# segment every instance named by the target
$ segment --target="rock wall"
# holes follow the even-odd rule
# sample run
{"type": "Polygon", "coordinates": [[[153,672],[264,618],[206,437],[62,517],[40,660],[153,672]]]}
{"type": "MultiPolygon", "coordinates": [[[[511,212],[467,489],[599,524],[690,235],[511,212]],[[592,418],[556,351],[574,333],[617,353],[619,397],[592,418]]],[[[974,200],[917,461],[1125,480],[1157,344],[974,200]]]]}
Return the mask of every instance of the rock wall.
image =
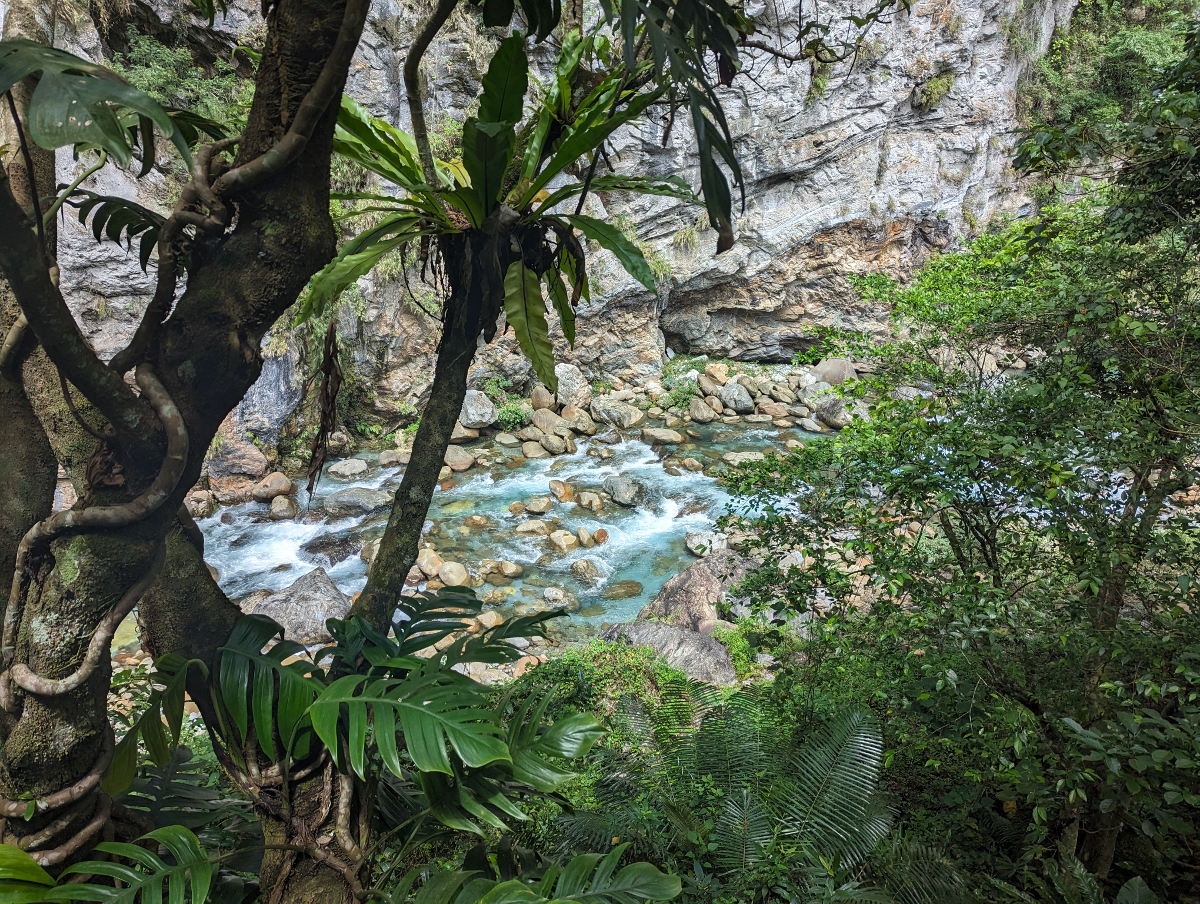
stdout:
{"type": "MultiPolygon", "coordinates": [[[[687,351],[748,360],[785,360],[812,342],[814,327],[830,326],[879,332],[888,313],[858,302],[846,277],[878,270],[905,277],[933,251],[979,231],[998,213],[1020,215],[1029,204],[1010,166],[1016,83],[1027,63],[1010,46],[1005,36],[1021,30],[1027,46],[1045,49],[1055,29],[1067,27],[1074,0],[1042,0],[1026,10],[1024,0],[921,0],[876,26],[859,59],[817,74],[808,62],[790,63],[758,53],[722,97],[745,175],[745,207],[736,220],[737,243],[720,257],[701,211],[664,198],[597,197],[591,202],[595,215],[628,217],[665,274],[655,295],[633,282],[610,256],[594,248],[590,263],[594,297],[578,311],[576,348],[556,340],[563,359],[577,364],[588,377],[642,382],[657,374],[669,353],[687,351]]],[[[342,336],[354,337],[357,370],[371,384],[380,415],[392,415],[423,399],[432,371],[437,325],[405,296],[402,285],[368,277],[361,285],[364,305],[342,311],[342,336]]],[[[86,331],[104,354],[112,354],[149,299],[153,281],[139,270],[135,256],[109,243],[98,248],[89,232],[69,218],[62,235],[62,284],[86,331]]],[[[348,90],[375,114],[408,127],[399,68],[421,11],[405,2],[376,0],[348,90]]],[[[433,47],[424,65],[435,130],[466,117],[495,38],[482,32],[464,11],[433,47]]],[[[614,159],[617,170],[657,176],[677,174],[697,185],[693,136],[683,116],[670,129],[662,118],[653,118],[618,135],[614,159]]],[[[273,437],[297,403],[303,382],[299,352],[286,337],[267,338],[286,353],[276,356],[235,419],[262,437],[273,437]]],[[[499,372],[526,389],[531,375],[510,333],[481,354],[473,382],[499,372]]],[[[261,26],[254,5],[241,0],[195,43],[208,53],[261,26]]],[[[796,4],[746,3],[772,44],[794,49],[796,4]]],[[[142,30],[199,27],[167,0],[132,0],[142,30]]],[[[161,176],[144,184],[111,172],[92,188],[162,206],[167,190],[161,176]]],[[[90,26],[72,37],[73,48],[95,58],[103,56],[107,45],[90,26]]],[[[821,9],[824,20],[846,14],[847,0],[821,9]]],[[[59,165],[64,182],[75,164],[64,154],[59,165]]],[[[543,67],[550,61],[545,48],[535,54],[543,67]]]]}

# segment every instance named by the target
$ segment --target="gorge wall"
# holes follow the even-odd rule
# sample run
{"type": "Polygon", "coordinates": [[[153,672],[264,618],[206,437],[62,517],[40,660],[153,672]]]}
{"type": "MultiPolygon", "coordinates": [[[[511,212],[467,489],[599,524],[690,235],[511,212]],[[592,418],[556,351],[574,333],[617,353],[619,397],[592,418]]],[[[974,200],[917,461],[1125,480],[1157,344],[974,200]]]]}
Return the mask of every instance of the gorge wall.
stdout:
{"type": "MultiPolygon", "coordinates": [[[[818,326],[880,332],[888,313],[859,302],[846,277],[879,271],[905,277],[930,253],[980,231],[997,214],[1019,215],[1029,203],[1009,163],[1016,130],[1016,87],[1024,67],[1068,21],[1075,0],[915,0],[911,9],[876,25],[853,68],[848,61],[821,73],[807,62],[790,63],[753,51],[723,101],[745,174],[745,209],[736,217],[737,244],[719,258],[701,210],[664,198],[596,197],[592,212],[632,226],[662,278],[656,295],[636,284],[609,255],[593,248],[589,260],[594,296],[579,308],[575,348],[556,338],[562,359],[577,364],[588,378],[642,382],[658,375],[668,354],[685,351],[746,360],[785,360],[810,344],[818,326]]],[[[371,277],[361,282],[361,297],[341,310],[341,334],[354,343],[356,371],[372,392],[370,405],[385,419],[419,404],[431,378],[436,324],[406,298],[402,280],[371,277]]],[[[154,286],[131,254],[111,242],[98,246],[89,231],[69,217],[61,241],[62,286],[86,331],[105,357],[115,352],[143,310],[154,286]]],[[[400,70],[411,35],[425,12],[418,3],[375,0],[348,90],[376,115],[408,127],[400,70]]],[[[433,48],[422,68],[441,128],[465,118],[495,39],[462,12],[433,48]]],[[[239,425],[271,444],[303,395],[304,363],[296,341],[284,328],[266,341],[267,369],[236,415],[239,425]]],[[[697,185],[693,136],[683,116],[671,127],[654,116],[617,137],[613,164],[618,171],[660,176],[677,174],[697,185]]],[[[166,0],[132,0],[133,18],[143,32],[184,33],[200,54],[225,52],[262,27],[257,4],[239,1],[209,30],[166,0]]],[[[472,381],[499,372],[526,390],[532,373],[509,333],[481,352],[472,381]]],[[[760,37],[786,49],[796,32],[797,7],[752,0],[745,9],[764,27],[760,37]]],[[[160,173],[141,183],[111,172],[86,187],[163,207],[168,184],[160,173]]],[[[99,59],[112,50],[86,19],[69,41],[74,51],[99,59]]],[[[845,15],[851,4],[841,0],[820,10],[823,19],[845,15]]],[[[68,181],[74,162],[60,156],[60,181],[68,181]]]]}

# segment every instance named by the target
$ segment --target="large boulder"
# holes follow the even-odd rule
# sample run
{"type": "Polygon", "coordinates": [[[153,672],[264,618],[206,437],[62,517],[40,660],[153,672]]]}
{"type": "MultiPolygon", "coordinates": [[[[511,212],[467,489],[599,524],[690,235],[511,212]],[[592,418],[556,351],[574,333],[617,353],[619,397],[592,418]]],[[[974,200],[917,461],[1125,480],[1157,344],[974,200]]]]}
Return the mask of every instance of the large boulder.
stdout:
{"type": "Polygon", "coordinates": [[[267,616],[284,627],[286,638],[308,645],[326,643],[332,639],[324,625],[328,618],[345,618],[352,600],[339,590],[322,567],[318,567],[284,589],[265,597],[243,602],[243,613],[267,616]]]}
{"type": "Polygon", "coordinates": [[[547,409],[553,410],[556,406],[556,399],[554,394],[549,391],[546,387],[539,384],[534,387],[531,396],[531,402],[534,410],[547,409]]]}
{"type": "Polygon", "coordinates": [[[212,494],[221,505],[234,505],[247,502],[252,499],[255,483],[249,478],[236,475],[218,478],[210,477],[209,483],[212,494]]]}
{"type": "Polygon", "coordinates": [[[570,430],[568,422],[548,408],[535,409],[532,419],[532,425],[540,430],[545,434],[556,434],[559,428],[570,430]]]}
{"type": "Polygon", "coordinates": [[[464,427],[475,429],[486,428],[496,421],[497,414],[496,407],[484,392],[474,389],[467,389],[458,422],[464,427]]]}
{"type": "Polygon", "coordinates": [[[456,420],[449,441],[453,444],[460,444],[470,442],[479,438],[480,434],[478,429],[466,427],[460,422],[456,420]]]}
{"type": "Polygon", "coordinates": [[[736,683],[737,677],[728,650],[714,639],[691,631],[657,622],[637,621],[630,623],[613,625],[602,632],[601,639],[611,642],[619,642],[650,647],[663,657],[668,664],[684,672],[689,678],[719,686],[729,686],[736,683]]]}
{"type": "Polygon", "coordinates": [[[345,459],[327,467],[324,473],[330,477],[339,480],[349,481],[365,477],[369,469],[367,463],[360,459],[345,459]]]}
{"type": "Polygon", "coordinates": [[[254,444],[240,435],[222,431],[219,442],[209,456],[207,464],[209,478],[243,477],[256,481],[267,473],[269,464],[263,452],[254,444]]]}
{"type": "Polygon", "coordinates": [[[635,506],[641,496],[642,491],[640,485],[630,478],[624,475],[614,475],[606,478],[603,483],[603,489],[612,497],[613,501],[622,506],[629,507],[635,506]]]}
{"type": "Polygon", "coordinates": [[[821,360],[812,370],[820,381],[836,386],[858,377],[850,358],[833,357],[821,360]]]}
{"type": "Polygon", "coordinates": [[[287,475],[281,472],[275,472],[268,475],[255,486],[252,492],[254,500],[260,502],[269,502],[278,496],[291,495],[297,493],[297,486],[287,475]]]}
{"type": "Polygon", "coordinates": [[[444,462],[452,471],[459,472],[467,470],[475,464],[475,458],[473,454],[466,450],[454,445],[447,446],[447,448],[444,458],[444,462]]]}
{"type": "Polygon", "coordinates": [[[835,430],[840,430],[852,423],[852,416],[846,407],[844,399],[837,396],[828,395],[817,398],[814,402],[813,406],[816,417],[820,422],[835,430]]]}
{"type": "Polygon", "coordinates": [[[565,424],[576,433],[591,436],[597,432],[597,427],[594,421],[583,407],[565,406],[560,413],[565,424]]]}
{"type": "Polygon", "coordinates": [[[557,399],[561,405],[579,408],[586,408],[590,405],[592,398],[592,392],[590,386],[579,368],[572,364],[560,363],[555,366],[555,374],[558,380],[557,399]]]}
{"type": "Polygon", "coordinates": [[[683,443],[686,439],[683,435],[674,430],[661,428],[642,428],[641,435],[643,441],[651,445],[671,445],[683,443]]]}
{"type": "Polygon", "coordinates": [[[268,517],[274,521],[292,520],[298,515],[300,510],[298,504],[294,498],[288,495],[280,495],[271,500],[268,517]]]}
{"type": "Polygon", "coordinates": [[[323,508],[331,518],[337,518],[367,515],[390,507],[393,500],[393,493],[383,490],[378,490],[362,487],[354,487],[331,494],[324,499],[323,508]]]}
{"type": "Polygon", "coordinates": [[[645,413],[639,409],[623,401],[614,400],[611,396],[599,396],[592,400],[590,407],[591,414],[594,419],[620,429],[629,429],[641,423],[645,417],[645,413]]]}
{"type": "Polygon", "coordinates": [[[731,586],[745,578],[756,566],[754,560],[726,551],[715,551],[706,557],[694,562],[686,569],[666,582],[650,604],[644,607],[638,614],[638,620],[656,619],[688,630],[706,634],[711,632],[719,617],[717,607],[731,586]]]}
{"type": "Polygon", "coordinates": [[[715,419],[717,415],[709,405],[703,400],[694,396],[689,403],[689,415],[692,421],[699,424],[705,424],[709,423],[715,419]]]}
{"type": "Polygon", "coordinates": [[[722,386],[718,394],[719,399],[724,407],[729,408],[739,414],[753,413],[754,409],[753,399],[745,386],[738,382],[731,382],[722,386]]]}

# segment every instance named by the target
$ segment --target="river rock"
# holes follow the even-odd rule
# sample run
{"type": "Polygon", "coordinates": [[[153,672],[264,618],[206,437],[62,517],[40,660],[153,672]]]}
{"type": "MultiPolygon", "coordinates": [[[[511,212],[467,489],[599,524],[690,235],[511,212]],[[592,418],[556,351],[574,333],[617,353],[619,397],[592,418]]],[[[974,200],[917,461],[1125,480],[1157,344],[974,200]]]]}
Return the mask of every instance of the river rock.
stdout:
{"type": "Polygon", "coordinates": [[[673,626],[650,621],[637,621],[631,623],[612,625],[601,633],[602,640],[650,647],[666,660],[668,664],[684,672],[689,678],[718,686],[730,686],[736,683],[737,678],[729,652],[724,646],[712,638],[673,626]]]}
{"type": "Polygon", "coordinates": [[[545,387],[540,384],[534,387],[531,396],[531,401],[534,411],[545,409],[553,410],[556,406],[555,396],[545,387]]]}
{"type": "Polygon", "coordinates": [[[605,587],[601,594],[602,599],[610,601],[633,598],[640,595],[644,588],[640,582],[632,580],[622,580],[610,584],[605,587]]]}
{"type": "Polygon", "coordinates": [[[601,574],[595,562],[589,559],[581,559],[571,564],[571,571],[574,577],[584,584],[593,584],[597,582],[601,579],[601,574]]]}
{"type": "Polygon", "coordinates": [[[554,479],[549,482],[549,488],[552,495],[561,503],[566,503],[574,501],[575,495],[574,488],[569,484],[560,480],[554,479]]]}
{"type": "Polygon", "coordinates": [[[552,455],[560,455],[564,453],[568,450],[567,442],[559,436],[547,434],[541,438],[540,444],[545,451],[552,455]]]}
{"type": "Polygon", "coordinates": [[[549,534],[549,541],[559,552],[564,554],[569,552],[578,547],[578,540],[575,534],[570,531],[564,530],[556,530],[549,534]]]}
{"type": "Polygon", "coordinates": [[[597,397],[592,400],[590,411],[593,418],[599,421],[621,429],[629,429],[641,423],[645,418],[645,413],[639,409],[623,401],[614,401],[611,395],[597,397]]]}
{"type": "Polygon", "coordinates": [[[688,472],[699,472],[703,471],[703,464],[695,458],[689,457],[682,460],[681,464],[688,472]]]}
{"type": "Polygon", "coordinates": [[[399,449],[395,450],[385,450],[380,453],[379,460],[380,467],[389,468],[408,464],[411,459],[411,450],[407,449],[399,449]]]}
{"type": "Polygon", "coordinates": [[[484,392],[474,389],[467,389],[458,421],[465,428],[479,429],[487,427],[494,423],[497,417],[497,409],[491,400],[484,392]]]}
{"type": "Polygon", "coordinates": [[[819,380],[834,386],[840,385],[846,382],[857,378],[857,374],[850,359],[841,357],[832,357],[821,360],[812,370],[819,380]]]}
{"type": "Polygon", "coordinates": [[[269,468],[269,463],[261,450],[237,431],[221,429],[219,444],[210,452],[207,462],[207,468],[210,478],[221,478],[235,476],[249,478],[256,481],[264,476],[269,468]]]}
{"type": "Polygon", "coordinates": [[[443,559],[438,555],[436,551],[429,547],[424,547],[418,553],[416,561],[416,565],[425,576],[429,578],[437,577],[441,568],[444,563],[443,559]]]}
{"type": "Polygon", "coordinates": [[[738,466],[746,462],[754,462],[766,460],[763,452],[757,451],[750,451],[748,452],[731,452],[725,453],[722,457],[722,461],[731,466],[738,466]]]}
{"type": "Polygon", "coordinates": [[[561,417],[548,408],[542,408],[534,411],[532,422],[533,426],[539,429],[545,434],[558,434],[559,428],[565,428],[569,430],[569,424],[561,417]]]}
{"type": "Polygon", "coordinates": [[[366,543],[359,552],[360,558],[369,567],[377,556],[383,538],[377,538],[366,543]]]}
{"type": "Polygon", "coordinates": [[[242,612],[270,617],[284,627],[286,638],[308,645],[332,641],[324,623],[330,618],[344,619],[350,607],[351,599],[340,591],[323,568],[318,567],[284,589],[244,606],[242,612]]]}
{"type": "Polygon", "coordinates": [[[724,407],[717,396],[713,395],[714,396],[707,396],[704,400],[705,404],[719,417],[724,411],[724,407]]]}
{"type": "Polygon", "coordinates": [[[595,546],[595,542],[590,532],[586,527],[580,526],[576,533],[580,545],[584,548],[592,548],[595,546]]]}
{"type": "Polygon", "coordinates": [[[603,501],[597,492],[584,491],[578,495],[576,500],[578,505],[582,506],[589,509],[595,513],[597,513],[603,510],[603,501]]]}
{"type": "Polygon", "coordinates": [[[802,388],[798,397],[807,404],[811,405],[813,400],[830,392],[833,388],[831,384],[823,381],[818,381],[802,388]]]}
{"type": "Polygon", "coordinates": [[[480,434],[478,430],[466,427],[456,420],[449,441],[452,444],[462,444],[479,438],[480,434]]]}
{"type": "Polygon", "coordinates": [[[494,440],[499,445],[507,447],[512,447],[520,445],[521,441],[518,437],[506,432],[502,432],[495,435],[494,440]]]}
{"type": "Polygon", "coordinates": [[[360,459],[347,459],[336,462],[325,469],[325,474],[332,478],[345,481],[354,480],[365,476],[369,469],[367,463],[360,459]]]}
{"type": "Polygon", "coordinates": [[[522,443],[521,450],[525,458],[532,459],[548,458],[550,454],[543,446],[540,442],[527,441],[522,443]]]}
{"type": "Polygon", "coordinates": [[[551,532],[551,528],[546,522],[539,519],[532,519],[516,525],[515,532],[518,536],[549,536],[551,532]]]}
{"type": "Polygon", "coordinates": [[[583,407],[567,406],[561,410],[560,415],[567,425],[576,433],[589,436],[594,435],[597,431],[597,426],[591,417],[583,407]]]}
{"type": "Polygon", "coordinates": [[[353,536],[333,533],[323,533],[315,536],[300,546],[300,557],[308,562],[325,567],[332,567],[358,553],[362,547],[353,536]]]}
{"type": "Polygon", "coordinates": [[[211,515],[216,511],[218,504],[217,499],[211,491],[200,488],[194,488],[185,495],[184,504],[191,517],[197,520],[205,518],[211,515]]]}
{"type": "Polygon", "coordinates": [[[541,438],[545,435],[544,431],[534,425],[530,424],[518,431],[517,438],[524,442],[539,442],[541,438]]]}
{"type": "Polygon", "coordinates": [[[210,477],[209,484],[211,493],[221,505],[234,505],[252,501],[255,482],[249,478],[238,476],[230,476],[228,477],[214,478],[210,477]]]}
{"type": "Polygon", "coordinates": [[[725,408],[729,408],[740,414],[753,412],[754,404],[749,391],[741,383],[730,382],[721,387],[718,397],[725,408]]]}
{"type": "Polygon", "coordinates": [[[709,362],[705,368],[705,375],[719,386],[723,386],[727,383],[729,378],[728,365],[721,362],[709,362]]]}
{"type": "Polygon", "coordinates": [[[822,424],[810,418],[803,418],[799,420],[798,426],[803,430],[807,432],[818,433],[828,432],[828,429],[822,424]]]}
{"type": "Polygon", "coordinates": [[[299,506],[295,499],[288,495],[279,495],[271,500],[268,517],[274,521],[293,520],[299,513],[299,506]]]}
{"type": "Polygon", "coordinates": [[[723,551],[728,549],[728,541],[724,534],[712,531],[688,531],[685,536],[685,543],[690,552],[701,557],[705,557],[715,552],[723,551]]]}
{"type": "Polygon", "coordinates": [[[527,502],[524,507],[526,511],[536,514],[544,514],[550,511],[553,503],[550,496],[545,496],[541,497],[535,497],[527,502]]]}
{"type": "Polygon", "coordinates": [[[502,575],[509,578],[515,578],[520,576],[524,573],[522,566],[507,560],[502,560],[499,565],[499,570],[502,575]]]}
{"type": "Polygon", "coordinates": [[[789,414],[788,408],[783,404],[776,402],[764,402],[757,405],[757,410],[760,415],[768,417],[772,419],[782,418],[786,418],[789,414]]]}
{"type": "Polygon", "coordinates": [[[269,502],[280,495],[290,495],[296,493],[298,488],[295,483],[282,472],[273,472],[265,477],[253,488],[252,495],[255,501],[262,502],[269,502]]]}
{"type": "Polygon", "coordinates": [[[711,632],[719,617],[718,608],[729,588],[749,575],[756,566],[756,561],[729,551],[717,551],[693,563],[686,569],[666,582],[650,604],[638,613],[638,620],[656,619],[693,631],[706,634],[711,632]]]}
{"type": "Polygon", "coordinates": [[[444,462],[452,471],[457,472],[466,471],[475,464],[475,458],[473,454],[468,451],[457,446],[448,446],[444,458],[444,462]]]}
{"type": "Polygon", "coordinates": [[[641,432],[641,436],[644,442],[653,445],[672,445],[684,442],[685,437],[673,429],[653,428],[643,428],[641,432]]]}
{"type": "Polygon", "coordinates": [[[715,419],[716,414],[713,410],[706,402],[699,398],[693,397],[689,403],[688,415],[694,423],[706,424],[715,419]]]}
{"type": "Polygon", "coordinates": [[[558,382],[557,399],[562,406],[572,406],[576,408],[586,408],[590,405],[592,398],[591,388],[580,369],[575,365],[564,363],[555,365],[555,374],[558,382]]]}
{"type": "Polygon", "coordinates": [[[603,483],[604,490],[612,497],[613,501],[622,506],[629,507],[635,506],[641,495],[641,486],[625,475],[614,475],[606,478],[603,483]]]}
{"type": "Polygon", "coordinates": [[[595,531],[594,530],[593,537],[597,545],[601,545],[607,542],[609,537],[608,532],[602,528],[595,531]]]}
{"type": "Polygon", "coordinates": [[[449,562],[444,562],[438,570],[437,577],[445,586],[463,586],[469,583],[470,579],[469,571],[460,563],[451,561],[449,562]]]}
{"type": "Polygon", "coordinates": [[[834,430],[839,430],[850,425],[853,419],[846,407],[844,399],[833,395],[820,397],[814,401],[814,408],[817,419],[834,430]]]}
{"type": "Polygon", "coordinates": [[[393,500],[393,493],[385,490],[377,490],[364,487],[352,487],[329,495],[324,499],[323,508],[331,518],[339,518],[365,515],[390,507],[393,500]]]}
{"type": "Polygon", "coordinates": [[[807,418],[811,416],[811,409],[806,406],[805,405],[788,405],[788,412],[789,416],[799,419],[807,418]]]}

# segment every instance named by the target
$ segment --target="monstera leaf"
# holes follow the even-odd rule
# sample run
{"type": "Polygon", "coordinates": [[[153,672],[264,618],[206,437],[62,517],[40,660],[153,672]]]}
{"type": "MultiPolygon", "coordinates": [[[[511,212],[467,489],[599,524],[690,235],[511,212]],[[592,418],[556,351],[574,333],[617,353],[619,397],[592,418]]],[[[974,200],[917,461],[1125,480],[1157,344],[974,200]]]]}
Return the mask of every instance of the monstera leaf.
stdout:
{"type": "Polygon", "coordinates": [[[135,88],[107,69],[63,51],[23,39],[0,42],[0,93],[5,92],[22,79],[40,72],[41,77],[29,104],[28,125],[31,137],[39,146],[51,150],[65,146],[84,146],[104,149],[123,166],[129,165],[139,133],[143,156],[143,175],[154,162],[152,126],[156,125],[190,165],[190,155],[187,142],[167,111],[149,96],[135,88]]]}

